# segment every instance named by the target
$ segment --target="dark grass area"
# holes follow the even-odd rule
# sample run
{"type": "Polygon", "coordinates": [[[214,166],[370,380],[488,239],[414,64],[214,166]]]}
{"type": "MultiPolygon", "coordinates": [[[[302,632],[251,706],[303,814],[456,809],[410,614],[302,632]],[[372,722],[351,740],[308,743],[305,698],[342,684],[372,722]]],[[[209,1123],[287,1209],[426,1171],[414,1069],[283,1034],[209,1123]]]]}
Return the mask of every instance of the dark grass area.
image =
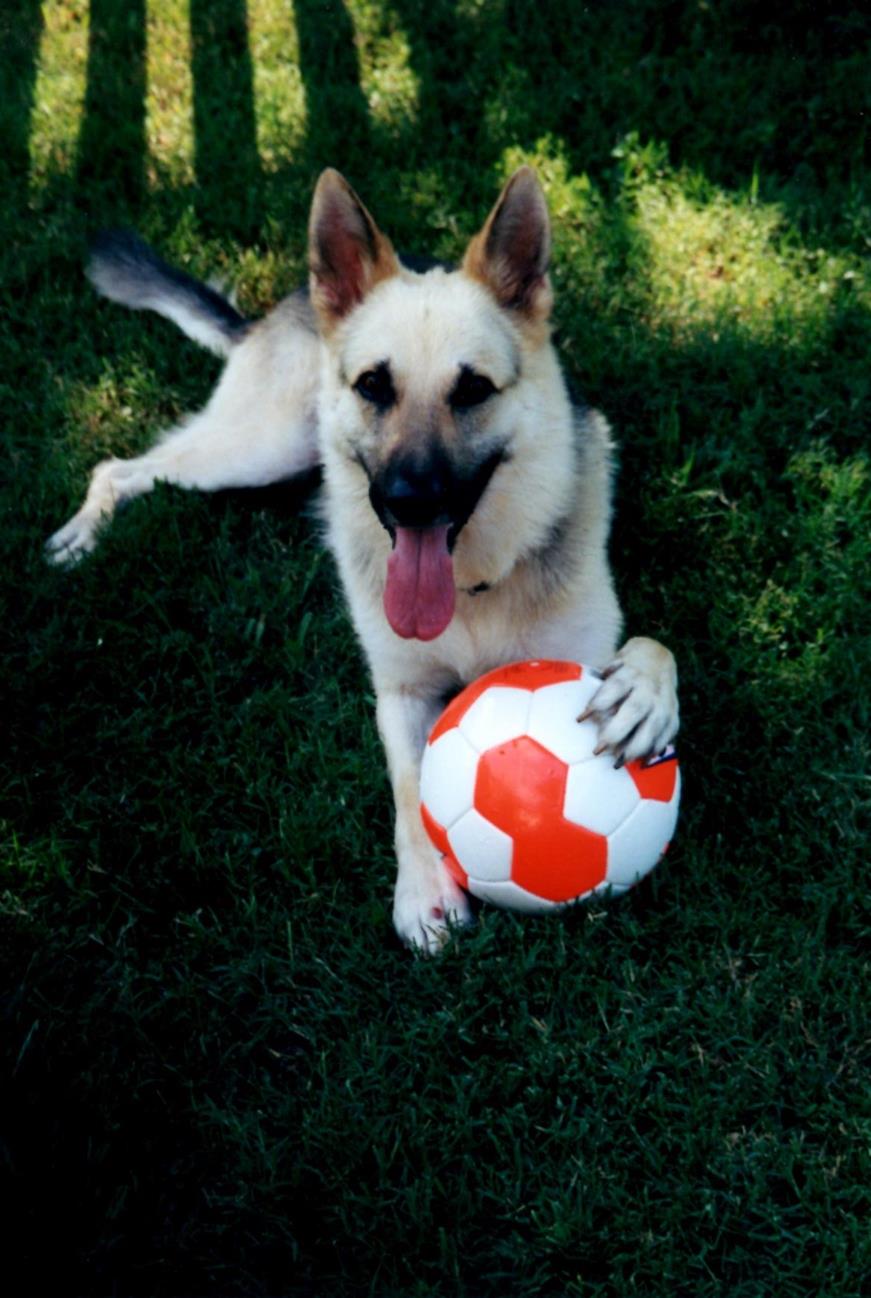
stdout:
{"type": "Polygon", "coordinates": [[[3,1028],[0,1040],[0,1158],[7,1292],[106,1294],[526,1295],[859,1298],[869,1271],[868,901],[871,506],[868,471],[868,199],[865,184],[869,23],[860,6],[789,3],[766,15],[751,3],[590,5],[456,0],[290,4],[308,118],[299,152],[265,167],[257,153],[256,70],[241,0],[190,3],[195,180],[148,182],[144,4],[92,3],[82,124],[72,154],[28,167],[42,24],[35,2],[0,7],[0,172],[3,473],[0,584],[4,749],[0,787],[3,1028]],[[294,488],[200,499],[164,487],[123,512],[93,559],[67,575],[43,567],[40,544],[74,506],[95,458],[130,452],[208,393],[218,367],[162,323],[95,301],[80,275],[88,233],[128,221],[194,273],[230,275],[246,310],[264,309],[302,273],[307,200],[322,165],[343,167],[400,247],[456,257],[515,160],[538,164],[555,214],[558,324],[572,382],[612,418],[623,449],[613,556],[630,631],[659,635],[675,649],[682,675],[684,815],[666,865],[621,902],[539,921],[482,909],[478,926],[435,962],[413,961],[390,934],[391,812],[366,676],[315,526],[294,488]],[[414,83],[415,111],[390,113],[390,74],[414,83]]]}

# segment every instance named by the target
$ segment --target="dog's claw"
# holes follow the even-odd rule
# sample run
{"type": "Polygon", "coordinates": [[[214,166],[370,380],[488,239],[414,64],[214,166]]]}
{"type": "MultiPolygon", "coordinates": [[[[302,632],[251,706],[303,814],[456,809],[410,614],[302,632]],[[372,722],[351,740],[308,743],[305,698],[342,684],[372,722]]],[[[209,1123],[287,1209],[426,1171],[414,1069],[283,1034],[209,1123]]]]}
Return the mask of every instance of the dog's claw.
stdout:
{"type": "Polygon", "coordinates": [[[632,761],[647,759],[658,753],[671,741],[678,728],[676,677],[671,656],[654,642],[637,639],[628,642],[617,659],[601,673],[603,681],[579,721],[594,719],[599,729],[598,742],[593,755],[612,754],[617,770],[632,761]]]}

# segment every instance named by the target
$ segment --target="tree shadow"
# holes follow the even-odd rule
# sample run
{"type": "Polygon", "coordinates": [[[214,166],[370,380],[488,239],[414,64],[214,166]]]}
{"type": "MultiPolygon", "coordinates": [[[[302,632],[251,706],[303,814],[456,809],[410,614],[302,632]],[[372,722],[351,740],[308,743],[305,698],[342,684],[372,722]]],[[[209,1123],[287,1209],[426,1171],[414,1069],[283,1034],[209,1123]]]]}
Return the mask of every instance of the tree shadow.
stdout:
{"type": "Polygon", "coordinates": [[[6,6],[0,14],[0,48],[5,52],[0,62],[0,138],[4,142],[0,153],[0,211],[18,214],[26,200],[29,164],[29,139],[40,35],[42,30],[41,5],[38,0],[21,0],[13,12],[12,5],[6,6]]]}
{"type": "Polygon", "coordinates": [[[358,170],[360,154],[371,155],[372,145],[369,110],[361,85],[360,63],[355,43],[355,28],[343,0],[292,0],[299,45],[300,71],[305,89],[307,116],[305,167],[311,173],[329,165],[348,170],[358,170]]]}
{"type": "Polygon", "coordinates": [[[208,230],[230,231],[246,241],[253,242],[263,218],[262,201],[262,175],[257,144],[253,70],[248,38],[247,0],[190,0],[190,20],[194,98],[195,163],[197,182],[195,200],[198,216],[208,230]]]}
{"type": "Polygon", "coordinates": [[[145,0],[132,0],[120,5],[114,0],[91,0],[90,11],[86,94],[76,162],[76,190],[93,194],[100,191],[104,203],[124,213],[134,214],[141,208],[145,185],[145,118],[146,72],[145,0]]]}
{"type": "Polygon", "coordinates": [[[759,8],[746,0],[709,7],[681,0],[659,5],[632,0],[597,6],[566,5],[560,0],[507,0],[499,22],[487,9],[459,11],[456,0],[389,0],[390,10],[408,37],[413,67],[420,83],[420,110],[413,134],[398,139],[393,162],[435,168],[461,191],[476,193],[476,178],[488,180],[507,147],[528,147],[549,134],[561,138],[574,171],[585,171],[607,188],[612,177],[611,150],[630,131],[666,144],[672,165],[690,167],[724,188],[746,193],[753,185],[760,200],[780,200],[793,222],[823,239],[857,223],[861,200],[857,176],[863,153],[861,89],[867,82],[871,17],[851,5],[821,18],[808,0],[793,0],[766,17],[761,41],[759,8]]]}

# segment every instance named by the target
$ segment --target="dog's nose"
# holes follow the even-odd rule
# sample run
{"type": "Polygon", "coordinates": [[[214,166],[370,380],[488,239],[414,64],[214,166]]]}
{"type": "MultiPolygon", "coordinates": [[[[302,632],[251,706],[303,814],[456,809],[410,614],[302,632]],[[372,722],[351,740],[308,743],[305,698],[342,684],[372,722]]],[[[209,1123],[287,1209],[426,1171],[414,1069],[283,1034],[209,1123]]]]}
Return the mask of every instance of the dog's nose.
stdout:
{"type": "Polygon", "coordinates": [[[447,476],[434,465],[419,468],[406,462],[388,469],[379,485],[381,500],[389,519],[398,527],[424,528],[449,520],[450,483],[447,476]]]}

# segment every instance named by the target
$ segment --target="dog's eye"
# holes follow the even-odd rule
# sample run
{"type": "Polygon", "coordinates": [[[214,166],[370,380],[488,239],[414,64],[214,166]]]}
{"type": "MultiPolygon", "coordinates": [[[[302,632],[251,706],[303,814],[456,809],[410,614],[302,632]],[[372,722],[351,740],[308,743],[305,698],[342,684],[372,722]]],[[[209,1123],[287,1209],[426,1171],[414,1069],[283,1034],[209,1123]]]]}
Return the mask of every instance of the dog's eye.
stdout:
{"type": "Polygon", "coordinates": [[[394,404],[396,395],[388,367],[383,364],[361,374],[354,384],[354,389],[362,398],[371,403],[382,408],[386,408],[394,404]]]}
{"type": "Polygon", "coordinates": [[[471,408],[482,404],[498,391],[490,379],[469,369],[463,369],[449,397],[449,403],[455,409],[462,410],[471,408]]]}

